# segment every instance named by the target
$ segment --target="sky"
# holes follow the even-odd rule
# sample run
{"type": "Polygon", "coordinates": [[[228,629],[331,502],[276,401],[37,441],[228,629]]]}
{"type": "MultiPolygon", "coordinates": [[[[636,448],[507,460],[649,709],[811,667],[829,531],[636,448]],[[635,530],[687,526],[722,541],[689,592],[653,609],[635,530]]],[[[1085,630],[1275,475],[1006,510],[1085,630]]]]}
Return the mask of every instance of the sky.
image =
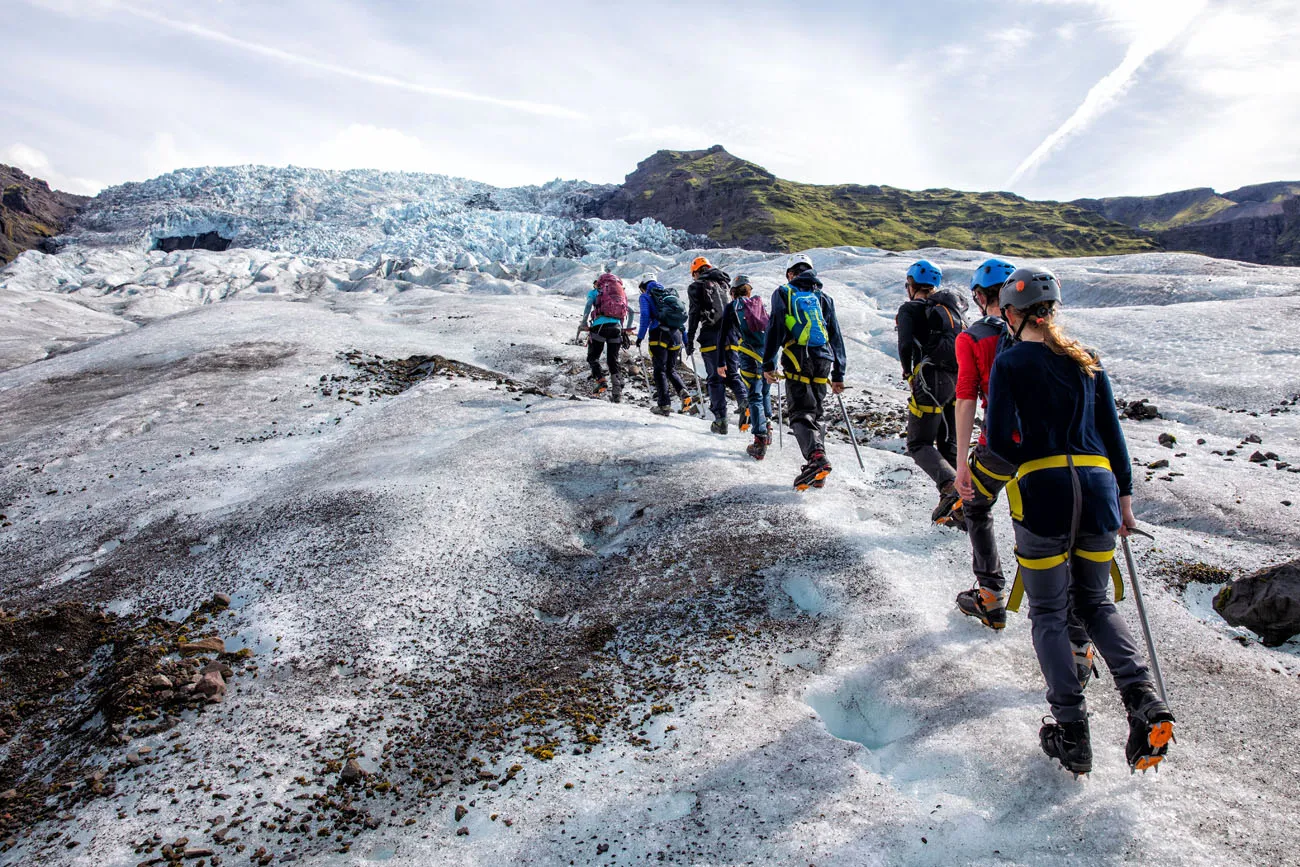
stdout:
{"type": "Polygon", "coordinates": [[[657,149],[700,149],[716,144],[795,181],[1012,191],[1039,199],[1151,194],[1203,186],[1225,191],[1250,183],[1300,179],[1300,17],[1296,0],[809,0],[802,2],[552,2],[345,0],[196,0],[183,4],[146,0],[0,0],[0,159],[79,194],[196,165],[258,164],[429,171],[506,186],[569,178],[615,183],[657,149]]]}

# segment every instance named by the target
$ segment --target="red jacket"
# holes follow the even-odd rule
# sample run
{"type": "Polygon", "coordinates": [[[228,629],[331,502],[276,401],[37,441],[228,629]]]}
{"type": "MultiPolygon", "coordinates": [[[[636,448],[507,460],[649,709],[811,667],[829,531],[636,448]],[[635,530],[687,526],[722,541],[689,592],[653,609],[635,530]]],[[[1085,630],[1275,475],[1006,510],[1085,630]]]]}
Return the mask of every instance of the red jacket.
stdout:
{"type": "MultiPolygon", "coordinates": [[[[1006,323],[996,316],[985,316],[956,337],[955,352],[958,363],[958,378],[955,397],[959,400],[980,400],[982,409],[986,410],[990,374],[994,360],[1006,331],[1006,323]]],[[[986,441],[981,433],[980,442],[986,441]]]]}

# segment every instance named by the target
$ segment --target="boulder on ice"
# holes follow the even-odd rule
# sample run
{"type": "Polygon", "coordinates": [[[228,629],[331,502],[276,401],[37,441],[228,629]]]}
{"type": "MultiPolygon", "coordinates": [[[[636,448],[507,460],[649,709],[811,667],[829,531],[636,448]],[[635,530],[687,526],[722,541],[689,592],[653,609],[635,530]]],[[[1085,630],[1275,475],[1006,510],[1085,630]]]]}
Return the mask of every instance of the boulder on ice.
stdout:
{"type": "Polygon", "coordinates": [[[1300,560],[1273,566],[1232,582],[1218,593],[1213,603],[1215,609],[1231,626],[1243,626],[1259,634],[1265,646],[1279,646],[1300,632],[1300,560]]]}

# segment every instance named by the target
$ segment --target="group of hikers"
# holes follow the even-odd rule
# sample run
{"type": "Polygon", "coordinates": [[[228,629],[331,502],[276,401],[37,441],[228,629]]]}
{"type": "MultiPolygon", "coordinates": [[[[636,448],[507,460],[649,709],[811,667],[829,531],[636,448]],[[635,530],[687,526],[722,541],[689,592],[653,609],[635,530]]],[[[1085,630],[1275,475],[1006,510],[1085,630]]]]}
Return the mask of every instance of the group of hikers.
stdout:
{"type": "MultiPolygon", "coordinates": [[[[1084,689],[1096,671],[1093,652],[1101,652],[1119,691],[1130,722],[1125,758],[1134,771],[1156,767],[1167,754],[1175,722],[1145,659],[1107,592],[1113,582],[1119,590],[1115,540],[1137,528],[1131,505],[1131,464],[1109,380],[1097,353],[1065,334],[1057,318],[1062,299],[1061,284],[1051,271],[990,259],[975,269],[969,293],[981,316],[968,327],[965,300],[942,285],[942,269],[925,259],[910,266],[904,283],[908,297],[896,316],[899,356],[909,389],[906,451],[939,491],[931,521],[968,533],[975,584],[955,597],[959,610],[995,630],[1005,629],[1007,612],[1028,597],[1033,645],[1046,683],[1051,714],[1039,731],[1043,751],[1076,775],[1091,772],[1093,761],[1084,689]],[[1004,488],[1013,523],[1017,574],[1009,591],[998,553],[991,510],[1004,488]],[[971,447],[978,401],[984,410],[982,432],[971,447]]],[[[619,348],[649,340],[657,415],[670,415],[674,392],[685,414],[698,409],[677,369],[682,349],[692,361],[697,348],[705,366],[713,433],[728,433],[727,392],[738,404],[741,430],[754,432],[747,454],[762,461],[773,434],[771,386],[782,378],[789,423],[805,462],[793,482],[797,491],[823,487],[832,468],[824,449],[826,392],[842,393],[847,359],[835,308],[806,253],[788,259],[784,283],[772,293],[770,311],[744,274],[733,279],[702,256],[693,260],[687,304],[649,273],[639,279],[639,330],[618,276],[602,273],[588,295],[582,329],[588,331],[588,360],[597,391],[619,401],[624,381],[619,348]]]]}

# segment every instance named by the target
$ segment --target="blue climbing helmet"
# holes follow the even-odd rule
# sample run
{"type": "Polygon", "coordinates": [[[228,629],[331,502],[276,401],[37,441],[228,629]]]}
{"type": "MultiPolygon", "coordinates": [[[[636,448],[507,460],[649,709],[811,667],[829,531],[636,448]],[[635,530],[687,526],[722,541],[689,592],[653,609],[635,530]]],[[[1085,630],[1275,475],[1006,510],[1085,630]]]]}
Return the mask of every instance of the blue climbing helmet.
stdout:
{"type": "Polygon", "coordinates": [[[927,260],[919,260],[908,269],[906,276],[911,279],[914,284],[937,288],[941,285],[942,277],[942,272],[940,268],[927,260]]]}
{"type": "Polygon", "coordinates": [[[970,291],[984,290],[1001,287],[1016,269],[1014,265],[1003,260],[995,258],[987,260],[978,267],[972,276],[970,286],[970,291]]]}

